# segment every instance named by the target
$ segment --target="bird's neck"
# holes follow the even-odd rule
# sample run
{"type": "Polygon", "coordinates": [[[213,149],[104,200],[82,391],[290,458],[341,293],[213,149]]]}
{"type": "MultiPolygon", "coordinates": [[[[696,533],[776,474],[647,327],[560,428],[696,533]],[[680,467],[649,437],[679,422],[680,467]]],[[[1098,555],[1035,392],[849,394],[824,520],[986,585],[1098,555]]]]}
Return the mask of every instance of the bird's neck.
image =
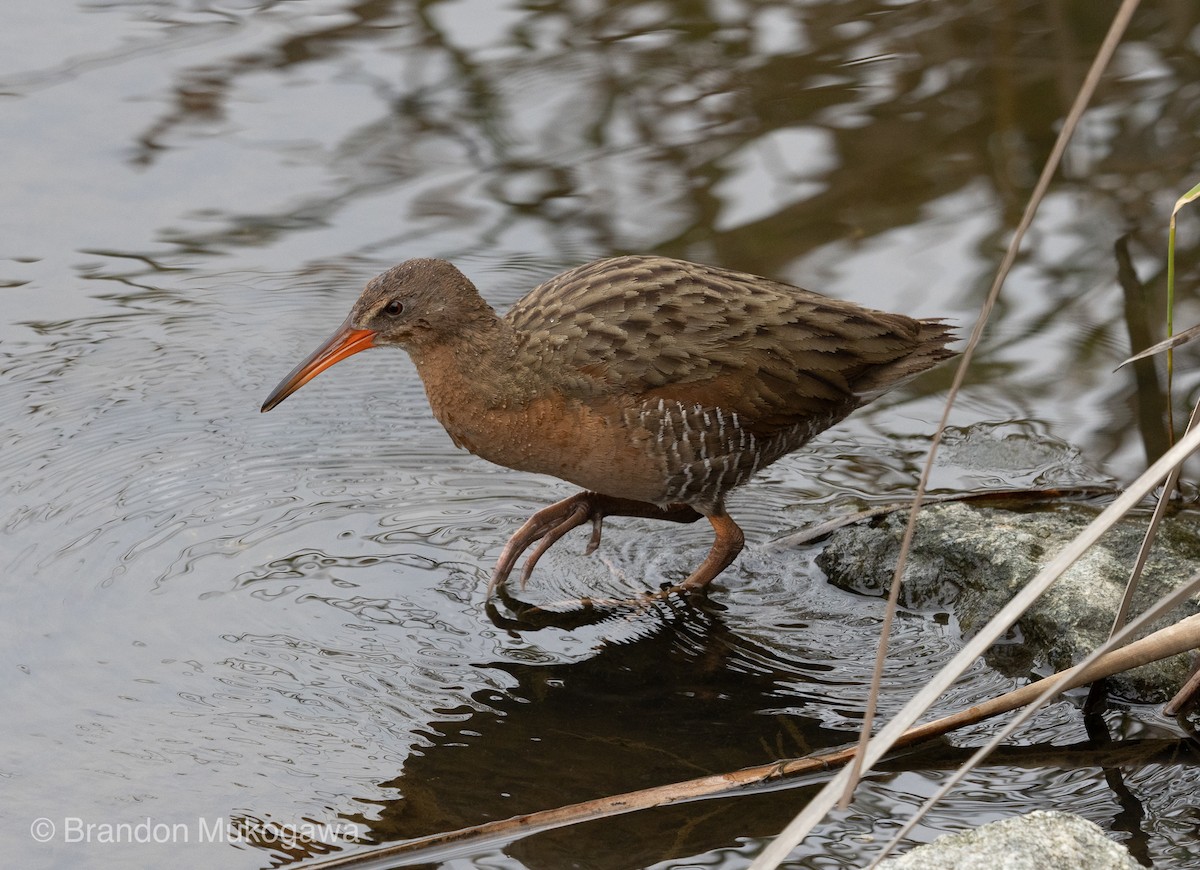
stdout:
{"type": "Polygon", "coordinates": [[[477,430],[487,425],[488,418],[496,412],[522,406],[532,398],[531,386],[520,360],[518,336],[510,326],[493,314],[490,318],[476,320],[448,340],[408,349],[423,383],[434,415],[457,443],[473,440],[477,430]]]}

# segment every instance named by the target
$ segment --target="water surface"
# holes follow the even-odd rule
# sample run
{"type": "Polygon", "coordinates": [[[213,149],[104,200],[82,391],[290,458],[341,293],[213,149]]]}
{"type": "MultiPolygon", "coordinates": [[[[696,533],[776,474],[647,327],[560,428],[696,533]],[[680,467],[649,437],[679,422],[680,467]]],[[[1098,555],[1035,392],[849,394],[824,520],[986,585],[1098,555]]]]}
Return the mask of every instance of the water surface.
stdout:
{"type": "MultiPolygon", "coordinates": [[[[12,867],[271,866],[368,841],[400,839],[813,751],[854,737],[880,614],[879,604],[828,588],[809,555],[765,548],[777,535],[910,490],[950,372],[936,371],[855,416],[730,500],[752,546],[717,582],[711,609],[659,608],[576,629],[510,630],[483,606],[488,573],[505,540],[528,513],[572,491],[556,480],[498,469],[455,448],[431,417],[416,373],[403,353],[375,351],[338,366],[268,416],[257,409],[272,385],[339,323],[365,279],[410,255],[452,258],[501,310],[556,270],[610,253],[657,252],[760,273],[868,304],[970,324],[1062,117],[1107,25],[1113,4],[656,2],[23,2],[8,4],[0,42],[3,212],[0,251],[0,538],[4,745],[0,753],[0,846],[12,867]],[[71,825],[170,824],[171,843],[68,842],[71,825]],[[305,824],[333,826],[326,845],[285,837],[305,824]],[[48,844],[30,835],[38,817],[56,824],[48,844]]],[[[1134,376],[1111,370],[1129,353],[1131,328],[1112,250],[1123,233],[1158,322],[1166,219],[1174,199],[1198,179],[1200,11],[1178,2],[1142,9],[1038,219],[953,421],[959,440],[934,477],[939,489],[1128,479],[1147,455],[1134,376]],[[979,461],[988,443],[1034,446],[1017,462],[979,461]]],[[[1070,806],[1163,867],[1198,859],[1195,758],[1153,710],[1118,707],[1106,719],[1113,738],[1146,747],[1146,759],[1116,772],[1052,747],[1094,748],[1074,705],[1061,703],[1020,733],[1021,750],[978,772],[915,836],[920,840],[1035,807],[1070,806]]],[[[512,867],[745,866],[820,783],[700,803],[530,837],[446,861],[512,867]]],[[[527,591],[532,600],[639,591],[682,576],[708,549],[709,530],[614,520],[597,555],[584,559],[582,531],[551,550],[527,591]]],[[[825,825],[797,853],[803,867],[857,867],[879,846],[880,818],[905,815],[992,724],[869,780],[850,812],[825,825]]],[[[958,647],[955,626],[931,613],[901,618],[886,710],[896,709],[958,647]]],[[[1182,221],[1178,325],[1197,322],[1195,220],[1182,221]]],[[[939,706],[947,712],[1016,684],[979,664],[939,706]]],[[[1196,388],[1183,352],[1180,396],[1196,388]]]]}

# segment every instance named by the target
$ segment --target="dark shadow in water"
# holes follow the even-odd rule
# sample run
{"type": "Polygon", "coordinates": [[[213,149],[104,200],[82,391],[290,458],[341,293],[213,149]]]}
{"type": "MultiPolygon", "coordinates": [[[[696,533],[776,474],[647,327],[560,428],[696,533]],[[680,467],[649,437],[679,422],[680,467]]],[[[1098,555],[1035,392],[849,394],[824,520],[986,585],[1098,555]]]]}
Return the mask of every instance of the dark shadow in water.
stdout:
{"type": "MultiPolygon", "coordinates": [[[[381,785],[405,796],[385,805],[378,821],[357,820],[379,842],[405,839],[576,802],[794,756],[846,742],[847,732],[825,729],[812,719],[768,712],[799,702],[783,685],[806,679],[799,667],[734,634],[713,611],[681,604],[660,610],[661,620],[648,625],[646,635],[625,643],[605,643],[593,657],[572,664],[493,664],[516,679],[517,685],[506,692],[484,691],[473,698],[483,708],[446,711],[463,719],[436,723],[425,734],[431,745],[415,750],[400,776],[381,785]]],[[[529,866],[580,867],[578,856],[587,856],[588,866],[636,867],[675,855],[696,853],[718,844],[730,845],[749,833],[743,807],[716,802],[639,815],[637,824],[621,824],[621,843],[613,843],[613,829],[602,822],[544,834],[511,845],[511,854],[529,866]]],[[[808,798],[806,788],[774,801],[761,833],[784,821],[808,798]]],[[[832,666],[806,664],[811,679],[820,679],[832,666]]]]}
{"type": "Polygon", "coordinates": [[[713,615],[725,610],[724,606],[710,599],[706,588],[686,591],[671,589],[665,584],[659,593],[647,594],[622,600],[587,598],[561,602],[552,608],[545,605],[530,604],[512,595],[506,585],[496,589],[496,598],[487,602],[486,613],[493,624],[506,631],[527,632],[550,628],[569,630],[621,619],[646,619],[651,615],[660,617],[669,622],[690,611],[704,612],[713,615]],[[507,613],[502,612],[497,605],[497,601],[507,609],[507,613]]]}
{"type": "MultiPolygon", "coordinates": [[[[1126,783],[1120,766],[1106,765],[1102,768],[1105,780],[1121,809],[1113,818],[1113,830],[1128,833],[1129,839],[1124,843],[1135,859],[1144,866],[1153,866],[1149,851],[1148,835],[1145,829],[1146,813],[1142,802],[1126,783]]],[[[1083,720],[1090,740],[1098,747],[1106,747],[1113,743],[1107,724],[1101,714],[1084,714],[1083,720]]]]}
{"type": "MultiPolygon", "coordinates": [[[[379,783],[382,789],[400,791],[401,799],[377,803],[381,812],[349,817],[375,844],[408,840],[528,813],[812,753],[847,743],[854,736],[802,715],[771,712],[805,706],[797,684],[827,682],[835,666],[793,663],[733,633],[713,610],[679,604],[647,627],[647,634],[627,642],[603,644],[592,658],[570,664],[491,664],[518,682],[510,690],[476,692],[477,707],[444,711],[448,718],[422,732],[428,743],[414,748],[399,776],[379,783]]],[[[798,781],[789,788],[688,803],[536,833],[502,846],[506,855],[533,868],[629,868],[737,847],[749,838],[773,838],[821,786],[823,777],[798,781]]],[[[1004,747],[988,763],[1001,769],[1134,769],[1153,764],[1194,766],[1200,763],[1200,752],[1186,740],[1172,738],[1004,747]]],[[[974,751],[937,740],[885,762],[873,776],[888,777],[895,771],[944,771],[956,768],[974,751]]],[[[1132,828],[1134,854],[1145,853],[1145,833],[1132,828]]],[[[1118,796],[1125,817],[1130,809],[1128,793],[1118,796]]]]}
{"type": "MultiPolygon", "coordinates": [[[[829,707],[829,687],[837,682],[838,662],[791,661],[735,633],[713,607],[674,599],[631,620],[631,640],[602,642],[590,657],[570,663],[497,662],[479,666],[509,675],[513,686],[475,691],[469,705],[436,711],[441,720],[426,725],[398,774],[382,771],[377,787],[361,798],[366,812],[344,816],[372,844],[392,844],[520,815],[811,754],[849,743],[855,735],[826,726],[814,716],[829,707]],[[397,800],[379,800],[378,794],[399,793],[397,800]]],[[[719,798],[700,800],[529,834],[514,840],[457,845],[458,854],[490,854],[500,849],[521,866],[551,870],[576,867],[616,870],[740,848],[748,840],[776,836],[827,778],[823,773],[719,798]]],[[[1105,731],[1070,745],[1053,745],[1063,729],[1044,732],[1045,743],[1004,747],[992,756],[982,776],[995,769],[998,809],[1029,800],[1029,776],[1012,777],[1013,771],[1086,770],[1107,782],[1112,799],[1106,806],[1089,784],[1086,808],[1071,804],[1083,795],[1078,778],[1048,776],[1029,809],[1053,807],[1081,810],[1108,829],[1127,833],[1135,856],[1150,854],[1141,794],[1112,772],[1189,769],[1200,764],[1200,746],[1186,739],[1150,735],[1141,739],[1111,740],[1105,731]]],[[[871,776],[879,786],[858,804],[857,813],[907,816],[916,799],[910,785],[896,785],[896,798],[888,799],[889,781],[897,771],[913,771],[933,783],[967,759],[974,749],[952,745],[955,739],[936,740],[886,761],[871,776]]],[[[234,819],[253,846],[269,854],[272,867],[370,847],[298,842],[284,848],[277,838],[253,842],[257,833],[270,830],[271,821],[246,813],[234,819]]],[[[956,823],[979,817],[978,793],[970,788],[951,794],[945,810],[956,823]]],[[[852,865],[881,845],[849,842],[841,833],[833,857],[852,865]]],[[[444,844],[379,867],[447,859],[444,844]]],[[[856,715],[854,709],[838,711],[842,719],[856,715]]]]}

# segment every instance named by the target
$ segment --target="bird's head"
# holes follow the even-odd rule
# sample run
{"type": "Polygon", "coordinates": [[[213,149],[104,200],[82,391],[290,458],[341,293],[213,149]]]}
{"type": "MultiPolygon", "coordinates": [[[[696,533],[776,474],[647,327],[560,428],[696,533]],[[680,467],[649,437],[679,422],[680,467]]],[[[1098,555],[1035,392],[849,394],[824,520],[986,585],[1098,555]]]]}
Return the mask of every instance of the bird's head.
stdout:
{"type": "Polygon", "coordinates": [[[262,412],[269,411],[321,372],[349,356],[374,346],[399,346],[413,352],[460,334],[466,324],[477,319],[494,318],[494,314],[469,280],[449,262],[436,259],[412,259],[398,265],[375,277],[367,284],[348,317],[334,334],[281,381],[262,405],[262,412]]]}

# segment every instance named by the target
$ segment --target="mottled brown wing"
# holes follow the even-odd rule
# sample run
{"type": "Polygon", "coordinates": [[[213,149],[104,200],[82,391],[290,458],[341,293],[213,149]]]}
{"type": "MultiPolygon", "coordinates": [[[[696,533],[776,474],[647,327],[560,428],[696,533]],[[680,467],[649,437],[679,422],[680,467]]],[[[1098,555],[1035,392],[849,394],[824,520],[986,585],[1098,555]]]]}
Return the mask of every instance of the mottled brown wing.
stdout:
{"type": "Polygon", "coordinates": [[[675,401],[737,411],[757,433],[768,434],[805,418],[838,418],[891,385],[953,354],[941,348],[952,337],[943,325],[879,312],[748,274],[659,257],[629,256],[596,261],[563,273],[536,288],[516,304],[505,319],[527,337],[524,348],[543,367],[577,371],[598,386],[635,399],[675,401]]]}

